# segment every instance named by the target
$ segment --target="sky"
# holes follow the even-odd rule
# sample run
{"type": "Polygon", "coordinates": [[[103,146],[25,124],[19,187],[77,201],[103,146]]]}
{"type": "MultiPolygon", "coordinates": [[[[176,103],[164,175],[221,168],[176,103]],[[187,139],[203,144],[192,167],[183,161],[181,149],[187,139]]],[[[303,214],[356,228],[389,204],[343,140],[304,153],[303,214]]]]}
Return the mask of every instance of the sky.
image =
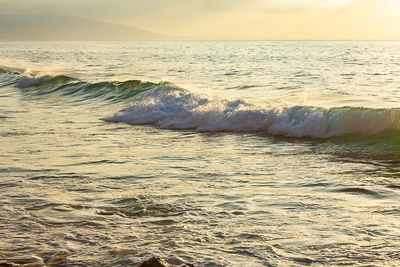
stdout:
{"type": "Polygon", "coordinates": [[[0,12],[4,14],[54,14],[86,17],[108,22],[119,23],[147,30],[172,36],[178,36],[184,39],[229,39],[252,40],[358,40],[362,39],[375,40],[400,40],[400,0],[0,0],[0,12]]]}

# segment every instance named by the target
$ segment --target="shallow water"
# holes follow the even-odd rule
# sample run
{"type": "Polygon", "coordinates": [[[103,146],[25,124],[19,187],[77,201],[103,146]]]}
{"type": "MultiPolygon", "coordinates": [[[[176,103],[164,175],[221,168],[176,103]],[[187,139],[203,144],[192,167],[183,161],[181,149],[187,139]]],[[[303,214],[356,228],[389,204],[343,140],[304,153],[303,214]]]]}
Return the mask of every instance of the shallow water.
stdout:
{"type": "Polygon", "coordinates": [[[368,265],[395,266],[399,264],[400,169],[399,76],[400,72],[399,43],[389,42],[152,42],[127,44],[67,43],[0,43],[0,130],[0,260],[76,266],[132,266],[155,254],[174,264],[190,262],[200,266],[229,266],[368,265]]]}

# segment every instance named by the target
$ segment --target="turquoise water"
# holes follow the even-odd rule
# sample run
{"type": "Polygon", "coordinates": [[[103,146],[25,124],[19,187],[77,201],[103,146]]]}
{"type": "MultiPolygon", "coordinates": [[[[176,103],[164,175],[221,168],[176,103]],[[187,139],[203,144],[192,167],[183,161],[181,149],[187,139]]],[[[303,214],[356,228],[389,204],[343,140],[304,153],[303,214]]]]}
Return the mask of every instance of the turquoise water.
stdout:
{"type": "Polygon", "coordinates": [[[400,263],[399,236],[400,107],[399,103],[400,43],[392,42],[145,42],[141,43],[0,43],[0,152],[0,260],[66,266],[133,266],[155,254],[174,264],[189,262],[201,266],[306,266],[368,265],[395,266],[400,263]]]}

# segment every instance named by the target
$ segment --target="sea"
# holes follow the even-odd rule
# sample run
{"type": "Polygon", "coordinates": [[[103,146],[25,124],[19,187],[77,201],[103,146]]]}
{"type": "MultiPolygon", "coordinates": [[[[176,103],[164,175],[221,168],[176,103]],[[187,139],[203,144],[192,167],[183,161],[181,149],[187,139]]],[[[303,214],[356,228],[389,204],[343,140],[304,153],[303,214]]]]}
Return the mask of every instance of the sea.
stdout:
{"type": "Polygon", "coordinates": [[[400,75],[400,42],[350,41],[155,41],[123,43],[1,42],[0,50],[0,263],[6,266],[136,266],[155,255],[176,266],[187,263],[201,266],[400,266],[400,75]]]}

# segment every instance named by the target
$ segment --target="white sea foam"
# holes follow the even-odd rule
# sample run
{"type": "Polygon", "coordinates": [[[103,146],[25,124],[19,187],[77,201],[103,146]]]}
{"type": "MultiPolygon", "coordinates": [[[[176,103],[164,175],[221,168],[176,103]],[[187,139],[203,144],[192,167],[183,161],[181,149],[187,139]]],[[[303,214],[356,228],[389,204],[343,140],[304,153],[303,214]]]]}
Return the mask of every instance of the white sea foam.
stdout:
{"type": "Polygon", "coordinates": [[[212,132],[228,131],[233,132],[263,132],[273,135],[279,135],[293,137],[327,138],[354,133],[359,133],[369,135],[376,134],[393,129],[400,129],[400,109],[377,109],[345,107],[327,109],[323,108],[304,106],[296,106],[280,108],[261,107],[249,104],[242,100],[232,101],[219,100],[204,96],[196,95],[172,86],[162,86],[156,89],[146,92],[134,105],[115,115],[104,120],[112,122],[123,122],[131,124],[153,124],[162,128],[179,129],[193,129],[197,131],[212,132]]]}

